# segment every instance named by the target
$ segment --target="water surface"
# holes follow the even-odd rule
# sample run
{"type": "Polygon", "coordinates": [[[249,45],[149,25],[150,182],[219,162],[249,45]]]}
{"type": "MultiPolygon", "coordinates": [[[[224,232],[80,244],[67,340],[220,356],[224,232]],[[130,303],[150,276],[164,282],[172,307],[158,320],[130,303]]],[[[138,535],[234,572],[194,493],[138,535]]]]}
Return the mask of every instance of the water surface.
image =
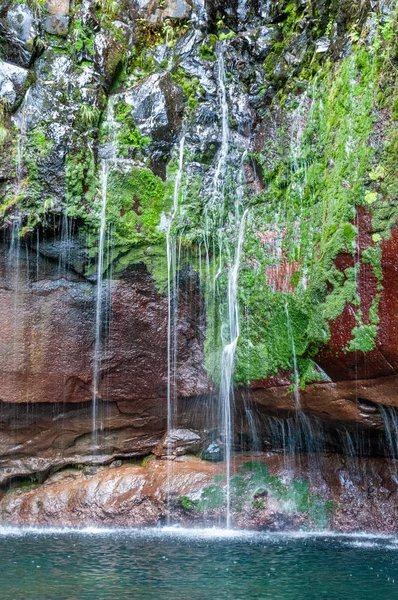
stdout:
{"type": "Polygon", "coordinates": [[[105,530],[87,529],[82,531],[2,528],[0,532],[0,600],[123,600],[127,599],[224,600],[270,599],[275,600],[390,600],[398,597],[398,537],[359,536],[257,534],[211,530],[190,531],[184,530],[105,530]]]}

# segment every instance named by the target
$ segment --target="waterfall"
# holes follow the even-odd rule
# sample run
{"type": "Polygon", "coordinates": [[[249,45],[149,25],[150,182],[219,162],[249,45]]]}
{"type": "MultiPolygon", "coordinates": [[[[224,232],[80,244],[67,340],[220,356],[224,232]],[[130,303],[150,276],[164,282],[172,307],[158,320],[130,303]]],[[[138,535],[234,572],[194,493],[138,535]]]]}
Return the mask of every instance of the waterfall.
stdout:
{"type": "Polygon", "coordinates": [[[103,302],[102,286],[103,282],[104,254],[105,242],[106,222],[107,191],[109,168],[107,163],[104,159],[102,162],[102,191],[100,221],[99,246],[97,266],[97,287],[96,302],[95,325],[95,340],[94,355],[93,378],[92,424],[94,442],[94,446],[97,446],[97,418],[98,406],[97,408],[99,390],[102,343],[103,302]]]}
{"type": "Polygon", "coordinates": [[[398,459],[398,416],[396,411],[394,408],[387,406],[380,406],[379,409],[383,422],[385,431],[385,437],[390,455],[394,459],[398,459]]]}
{"type": "MultiPolygon", "coordinates": [[[[168,307],[167,338],[167,432],[168,436],[173,428],[177,426],[176,420],[177,402],[177,341],[178,310],[179,270],[181,250],[181,237],[179,238],[178,251],[177,257],[177,240],[172,230],[174,222],[178,212],[180,191],[184,166],[184,154],[185,136],[183,135],[180,140],[179,147],[178,169],[175,178],[172,213],[169,220],[166,232],[167,265],[168,307]]],[[[168,461],[167,462],[167,505],[170,506],[170,492],[172,472],[171,456],[172,444],[168,442],[166,449],[168,461]]],[[[169,525],[169,513],[166,520],[169,525]]]]}
{"type": "Polygon", "coordinates": [[[21,108],[19,113],[16,118],[16,124],[18,128],[17,137],[17,148],[16,165],[17,187],[16,193],[18,198],[21,192],[22,172],[23,164],[24,148],[26,140],[27,131],[27,127],[26,122],[27,112],[25,106],[29,97],[30,91],[31,88],[28,88],[21,108]]]}
{"type": "MultiPolygon", "coordinates": [[[[220,179],[223,187],[223,177],[225,170],[227,157],[229,149],[229,135],[230,137],[228,119],[229,115],[226,91],[225,82],[224,44],[222,44],[218,47],[217,56],[217,79],[220,99],[220,103],[222,122],[222,131],[221,146],[218,159],[218,163],[216,169],[213,182],[214,193],[217,194],[219,190],[220,179]]],[[[220,215],[222,210],[223,206],[220,206],[220,215]]]]}
{"type": "Polygon", "coordinates": [[[289,445],[289,453],[295,458],[296,453],[304,450],[310,454],[319,453],[321,450],[320,444],[316,440],[321,437],[317,433],[318,427],[313,428],[316,424],[316,420],[307,416],[302,410],[300,394],[300,376],[298,368],[296,348],[289,310],[288,302],[285,302],[285,308],[288,337],[291,345],[293,360],[293,374],[294,376],[293,389],[295,405],[295,415],[292,424],[290,418],[287,420],[289,435],[288,433],[289,445]],[[294,432],[289,431],[293,424],[294,432]]]}
{"type": "MultiPolygon", "coordinates": [[[[232,227],[227,230],[224,223],[225,197],[225,184],[230,135],[229,126],[229,114],[225,81],[224,43],[217,46],[217,75],[221,120],[221,143],[212,184],[212,196],[205,208],[205,222],[204,243],[206,254],[206,301],[209,315],[215,318],[216,298],[220,277],[224,271],[226,255],[234,258],[228,272],[226,309],[221,328],[220,383],[218,401],[218,414],[214,415],[220,434],[224,452],[226,485],[225,489],[226,511],[226,526],[228,530],[231,525],[231,464],[233,444],[234,418],[234,377],[236,353],[240,332],[239,323],[238,278],[248,210],[242,214],[243,186],[244,179],[243,164],[246,154],[241,157],[242,166],[238,178],[234,177],[238,184],[238,190],[233,190],[234,206],[234,213],[231,217],[232,227]],[[218,240],[212,239],[212,248],[210,248],[209,231],[217,230],[218,240]],[[214,263],[218,264],[212,277],[210,266],[210,254],[212,254],[214,263]],[[224,242],[229,243],[224,253],[224,242]]],[[[213,344],[217,347],[220,339],[214,339],[213,344]]]]}
{"type": "MultiPolygon", "coordinates": [[[[168,317],[167,340],[167,431],[170,431],[175,425],[174,419],[176,407],[177,393],[177,339],[178,301],[177,262],[176,238],[173,234],[172,229],[178,210],[179,204],[179,197],[183,172],[183,167],[185,136],[182,135],[179,146],[179,156],[178,169],[175,180],[173,202],[173,211],[166,231],[167,255],[168,291],[168,317]]],[[[179,256],[180,254],[180,244],[179,246],[179,256]]]]}
{"type": "Polygon", "coordinates": [[[291,345],[293,358],[294,378],[294,391],[295,407],[298,412],[301,408],[300,397],[300,387],[299,389],[300,381],[298,369],[296,350],[293,332],[290,317],[288,304],[286,301],[285,305],[285,309],[288,335],[291,345]]]}
{"type": "Polygon", "coordinates": [[[101,159],[101,194],[100,223],[98,246],[97,273],[96,298],[95,323],[95,338],[93,362],[92,410],[92,435],[94,448],[98,446],[97,434],[98,428],[98,400],[100,396],[101,362],[103,349],[102,345],[104,315],[106,306],[103,295],[103,279],[106,235],[107,223],[106,219],[107,201],[108,180],[110,168],[116,161],[116,156],[117,150],[115,136],[116,129],[114,119],[114,103],[111,99],[108,104],[106,119],[106,123],[111,136],[110,157],[101,159]]]}
{"type": "Polygon", "coordinates": [[[251,447],[251,451],[256,452],[260,452],[262,447],[261,440],[259,436],[258,429],[256,423],[255,415],[252,409],[245,407],[246,415],[249,427],[250,435],[251,447]]]}
{"type": "Polygon", "coordinates": [[[233,379],[235,364],[236,349],[240,333],[239,320],[238,281],[238,277],[248,209],[246,209],[240,223],[237,248],[236,250],[234,263],[228,274],[228,340],[222,351],[221,365],[220,400],[222,431],[226,469],[226,526],[230,529],[231,521],[231,488],[230,484],[231,472],[231,457],[233,442],[233,420],[234,404],[233,379]]]}

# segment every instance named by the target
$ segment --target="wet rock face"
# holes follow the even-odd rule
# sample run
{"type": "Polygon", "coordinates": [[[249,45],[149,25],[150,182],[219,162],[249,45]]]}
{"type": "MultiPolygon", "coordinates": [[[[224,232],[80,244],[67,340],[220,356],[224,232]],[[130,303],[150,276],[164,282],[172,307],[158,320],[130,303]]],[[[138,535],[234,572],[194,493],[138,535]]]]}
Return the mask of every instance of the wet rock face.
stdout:
{"type": "MultiPolygon", "coordinates": [[[[150,453],[162,436],[166,427],[167,366],[167,300],[156,292],[153,281],[144,267],[132,271],[121,280],[111,282],[112,327],[109,337],[104,339],[104,355],[101,365],[100,394],[104,402],[99,408],[98,427],[105,430],[98,434],[97,449],[93,446],[91,401],[95,323],[96,287],[66,266],[59,257],[59,244],[43,243],[43,254],[14,239],[10,247],[4,243],[0,246],[0,358],[0,481],[34,473],[47,473],[69,464],[107,462],[114,456],[140,456],[150,453]]],[[[179,394],[188,396],[205,393],[209,386],[203,367],[203,332],[196,321],[201,299],[198,288],[186,286],[181,292],[180,312],[181,332],[178,338],[178,378],[179,394]]]]}
{"type": "Polygon", "coordinates": [[[192,3],[185,0],[166,0],[161,3],[157,0],[138,0],[138,13],[140,18],[145,19],[150,25],[159,25],[163,23],[165,19],[178,20],[187,20],[191,17],[192,11],[192,3]]]}
{"type": "Polygon", "coordinates": [[[137,127],[143,136],[148,136],[151,140],[151,164],[154,172],[165,177],[165,167],[170,158],[170,152],[181,130],[184,105],[184,101],[181,89],[173,83],[169,73],[158,73],[150,76],[142,83],[125,94],[125,102],[132,106],[131,114],[137,127]]]}
{"type": "MultiPolygon", "coordinates": [[[[45,484],[29,492],[15,491],[4,496],[0,503],[1,522],[23,525],[61,525],[65,526],[102,525],[138,527],[161,524],[168,516],[171,522],[187,525],[213,525],[224,521],[225,517],[222,500],[223,483],[215,485],[226,466],[210,464],[192,457],[177,458],[171,464],[161,460],[151,460],[146,465],[82,471],[70,470],[49,478],[45,484]],[[208,497],[205,490],[218,489],[220,496],[208,497]],[[197,500],[204,497],[210,502],[202,507],[197,500]]],[[[393,465],[378,460],[363,460],[359,470],[357,461],[333,456],[320,458],[316,465],[302,457],[296,467],[296,480],[286,475],[283,457],[277,455],[257,456],[257,482],[252,488],[243,466],[254,457],[244,456],[236,461],[233,475],[238,477],[243,492],[232,500],[232,519],[235,526],[250,529],[268,530],[329,529],[344,532],[361,531],[379,533],[395,533],[398,524],[395,498],[396,484],[389,474],[393,465]],[[281,491],[294,489],[297,495],[289,499],[281,497],[281,491]],[[324,514],[326,521],[318,521],[320,512],[324,514]],[[317,502],[317,510],[312,513],[312,502],[317,502]],[[278,481],[277,494],[272,485],[278,481]]]]}
{"type": "Polygon", "coordinates": [[[18,3],[12,2],[2,2],[0,6],[0,25],[2,56],[5,60],[25,68],[29,67],[34,53],[34,42],[39,33],[39,21],[31,8],[27,2],[18,3]]]}
{"type": "Polygon", "coordinates": [[[28,74],[28,70],[0,60],[0,98],[6,101],[13,109],[23,97],[26,82],[28,74]]]}
{"type": "MultiPolygon", "coordinates": [[[[85,402],[91,400],[92,361],[95,326],[96,285],[85,280],[63,265],[53,262],[58,246],[44,245],[44,256],[33,251],[24,243],[13,240],[16,246],[1,245],[0,278],[1,329],[4,333],[1,339],[0,395],[2,402],[19,403],[85,402]]],[[[111,281],[112,328],[106,343],[107,350],[102,362],[103,399],[113,401],[161,398],[166,397],[167,347],[167,299],[156,292],[153,281],[143,265],[126,272],[122,279],[111,281]]],[[[180,395],[187,396],[205,393],[209,389],[203,366],[203,330],[199,328],[195,308],[200,312],[201,297],[198,288],[185,287],[181,295],[180,309],[182,320],[178,345],[179,366],[178,381],[180,395]]]]}
{"type": "MultiPolygon", "coordinates": [[[[398,307],[396,290],[398,285],[398,229],[394,228],[390,239],[382,243],[382,254],[381,265],[383,272],[383,289],[380,302],[379,315],[380,320],[376,342],[376,348],[370,352],[348,353],[344,351],[352,337],[352,331],[356,324],[355,314],[348,303],[341,315],[330,324],[331,332],[331,339],[328,345],[317,357],[318,364],[323,367],[334,381],[362,379],[372,379],[380,377],[395,376],[398,368],[398,307]]],[[[368,315],[373,300],[377,292],[377,283],[370,264],[362,264],[358,279],[358,291],[360,299],[360,307],[364,315],[368,315]]],[[[371,243],[371,218],[363,211],[359,211],[359,218],[360,237],[359,242],[359,252],[362,253],[371,243]]],[[[347,254],[343,254],[336,258],[336,265],[340,271],[354,264],[352,256],[347,254]]]]}
{"type": "Polygon", "coordinates": [[[127,410],[123,403],[98,403],[98,421],[103,427],[105,431],[98,432],[94,443],[92,428],[92,402],[73,404],[62,403],[22,405],[1,403],[0,408],[1,421],[0,432],[0,486],[4,486],[15,479],[32,477],[41,482],[51,474],[70,465],[103,465],[112,463],[116,457],[129,458],[149,455],[160,439],[166,426],[166,419],[161,398],[150,400],[146,399],[130,402],[127,410]]]}
{"type": "MultiPolygon", "coordinates": [[[[74,7],[68,0],[49,0],[40,16],[28,3],[2,2],[0,12],[2,60],[0,64],[0,95],[10,104],[11,122],[18,130],[31,164],[22,164],[19,182],[15,183],[17,139],[9,140],[1,164],[1,191],[10,222],[22,203],[6,204],[26,186],[25,208],[32,230],[38,218],[47,229],[67,206],[79,217],[82,231],[94,224],[91,234],[97,239],[101,182],[100,178],[103,141],[107,134],[105,120],[111,99],[124,99],[114,117],[127,154],[118,155],[125,170],[149,165],[163,180],[175,168],[179,138],[184,130],[187,190],[183,190],[182,225],[192,235],[187,246],[199,238],[203,225],[202,205],[196,196],[212,189],[222,130],[216,54],[224,37],[230,147],[226,166],[236,182],[242,166],[242,151],[259,155],[267,146],[271,156],[277,130],[285,127],[283,103],[300,101],[309,76],[302,68],[326,57],[336,60],[352,51],[347,35],[351,21],[363,22],[369,4],[337,1],[336,31],[322,36],[313,24],[328,24],[330,3],[257,0],[164,0],[136,0],[117,7],[101,15],[97,4],[88,0],[74,7]],[[282,95],[284,83],[292,82],[294,92],[282,95]],[[284,46],[286,26],[293,28],[284,46]]],[[[112,318],[109,330],[104,323],[100,415],[105,433],[98,436],[98,449],[93,448],[90,411],[92,385],[96,290],[92,275],[84,277],[89,262],[87,249],[81,239],[70,240],[65,259],[62,237],[43,240],[40,232],[38,252],[34,235],[10,252],[2,246],[0,266],[0,394],[5,426],[0,428],[4,446],[0,453],[1,481],[34,473],[42,476],[65,465],[107,463],[114,458],[143,455],[155,449],[166,429],[168,302],[144,267],[136,261],[108,285],[112,318]]],[[[348,303],[341,316],[331,322],[331,340],[314,358],[333,381],[309,386],[300,394],[304,414],[326,426],[327,450],[339,448],[333,432],[361,430],[372,436],[372,451],[380,453],[378,437],[383,428],[379,406],[396,407],[396,371],[398,367],[397,233],[382,244],[384,281],[380,304],[380,322],[375,351],[367,353],[345,352],[357,319],[348,303]]],[[[157,451],[162,457],[169,442],[176,454],[203,449],[195,434],[180,431],[211,428],[212,398],[204,367],[205,323],[199,276],[189,269],[180,275],[177,363],[178,396],[183,408],[190,402],[191,412],[182,410],[176,440],[163,439],[157,451]],[[199,415],[201,403],[207,403],[206,411],[199,415]]],[[[262,417],[290,418],[296,407],[291,391],[291,373],[283,373],[273,380],[253,382],[251,401],[262,417]]],[[[266,193],[269,182],[262,172],[268,169],[252,155],[243,165],[251,214],[256,206],[255,194],[266,193]]],[[[286,260],[265,272],[278,292],[295,293],[299,263],[286,260]]],[[[358,281],[363,313],[368,315],[377,285],[369,264],[362,265],[358,281]]],[[[359,214],[360,253],[373,242],[368,214],[359,214]]],[[[223,449],[217,441],[205,444],[205,459],[222,461],[223,449]]],[[[340,272],[353,267],[352,253],[339,253],[334,264],[340,272]]],[[[241,448],[243,432],[251,444],[250,430],[236,418],[237,449],[241,448]]],[[[131,248],[148,251],[138,229],[131,248]]],[[[269,430],[259,424],[260,447],[267,446],[269,430]]],[[[372,3],[372,10],[389,11],[387,2],[372,3]]],[[[131,210],[141,214],[144,208],[137,200],[131,210]]],[[[126,209],[122,204],[115,217],[125,217],[126,209]]],[[[227,202],[224,211],[232,215],[234,207],[227,202]]],[[[267,231],[258,234],[266,247],[267,231]]],[[[96,252],[90,237],[91,256],[96,252]]],[[[245,412],[240,403],[237,416],[245,412]]]]}
{"type": "Polygon", "coordinates": [[[50,34],[62,37],[67,35],[68,33],[70,19],[69,18],[70,4],[69,0],[48,0],[47,5],[48,12],[50,13],[48,17],[46,17],[43,23],[43,26],[46,32],[50,34]]]}

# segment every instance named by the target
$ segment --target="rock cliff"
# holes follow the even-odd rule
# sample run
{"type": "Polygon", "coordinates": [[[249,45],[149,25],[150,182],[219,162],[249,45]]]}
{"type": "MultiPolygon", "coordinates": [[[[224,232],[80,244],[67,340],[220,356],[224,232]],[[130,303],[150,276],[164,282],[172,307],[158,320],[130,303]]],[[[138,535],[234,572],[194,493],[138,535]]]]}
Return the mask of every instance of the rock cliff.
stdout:
{"type": "Polygon", "coordinates": [[[239,277],[240,336],[236,356],[235,447],[248,450],[256,437],[257,450],[281,450],[291,428],[302,429],[294,449],[396,457],[398,338],[397,130],[398,106],[396,71],[398,62],[396,2],[385,0],[256,0],[221,2],[214,0],[30,0],[26,2],[3,0],[0,4],[0,482],[3,486],[28,476],[41,481],[66,466],[105,464],[151,454],[167,430],[167,406],[172,394],[179,426],[198,431],[204,445],[218,439],[214,418],[226,319],[228,280],[241,222],[246,218],[239,277]],[[98,293],[102,300],[97,433],[93,438],[92,408],[98,293]],[[102,284],[97,290],[101,210],[106,199],[102,284]],[[298,403],[311,428],[310,442],[296,416],[298,403]]]}

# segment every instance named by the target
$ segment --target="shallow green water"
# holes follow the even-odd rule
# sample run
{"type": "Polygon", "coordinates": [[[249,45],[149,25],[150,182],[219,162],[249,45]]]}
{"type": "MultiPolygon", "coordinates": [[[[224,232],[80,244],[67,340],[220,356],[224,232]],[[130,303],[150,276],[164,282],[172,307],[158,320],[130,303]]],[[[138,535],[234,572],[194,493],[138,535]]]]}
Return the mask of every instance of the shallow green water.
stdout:
{"type": "Polygon", "coordinates": [[[0,600],[120,600],[129,599],[222,600],[272,599],[277,600],[352,600],[392,600],[398,597],[398,539],[390,538],[314,536],[256,535],[203,531],[195,533],[153,530],[143,532],[118,530],[114,532],[90,530],[78,533],[56,530],[45,533],[41,530],[26,532],[10,529],[0,529],[0,600]]]}

